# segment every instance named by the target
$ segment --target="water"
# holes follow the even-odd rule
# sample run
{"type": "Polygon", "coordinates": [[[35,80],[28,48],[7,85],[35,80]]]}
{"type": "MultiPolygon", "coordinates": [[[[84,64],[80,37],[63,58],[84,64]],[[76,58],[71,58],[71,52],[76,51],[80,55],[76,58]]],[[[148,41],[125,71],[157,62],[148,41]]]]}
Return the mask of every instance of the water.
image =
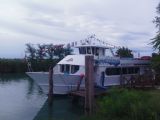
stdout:
{"type": "Polygon", "coordinates": [[[54,101],[53,99],[53,106],[51,107],[48,106],[48,101],[46,101],[44,105],[37,115],[34,119],[35,120],[79,120],[80,116],[83,114],[83,110],[82,107],[75,105],[73,105],[70,98],[66,97],[56,97],[54,101]]]}
{"type": "Polygon", "coordinates": [[[31,79],[25,75],[19,74],[8,74],[4,75],[0,75],[0,120],[74,120],[78,118],[82,115],[83,115],[83,110],[81,107],[74,105],[71,103],[71,99],[68,97],[54,97],[53,106],[51,107],[48,106],[48,102],[47,97],[43,92],[38,85],[34,83],[32,79],[31,79]]]}

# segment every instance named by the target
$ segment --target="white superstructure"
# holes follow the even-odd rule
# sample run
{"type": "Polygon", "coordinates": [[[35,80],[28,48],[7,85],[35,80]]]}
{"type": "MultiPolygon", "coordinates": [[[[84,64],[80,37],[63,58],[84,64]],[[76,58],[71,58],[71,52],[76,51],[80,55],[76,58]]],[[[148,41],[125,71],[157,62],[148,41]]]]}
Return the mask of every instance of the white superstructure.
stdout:
{"type": "MultiPolygon", "coordinates": [[[[95,36],[92,36],[87,39],[79,42],[73,42],[72,44],[76,50],[77,48],[79,52],[75,55],[69,55],[64,58],[59,62],[57,64],[53,69],[54,69],[54,73],[53,77],[54,81],[53,86],[54,90],[53,90],[55,94],[66,94],[71,91],[77,89],[78,83],[80,86],[80,88],[84,88],[85,67],[85,56],[88,55],[94,55],[94,59],[95,63],[94,67],[95,85],[102,87],[117,85],[120,85],[120,78],[121,74],[130,76],[132,75],[139,74],[143,74],[144,71],[148,66],[150,62],[149,60],[143,60],[131,58],[126,58],[120,59],[119,57],[115,57],[112,50],[113,46],[97,39],[96,40],[95,36]]],[[[35,80],[45,93],[48,93],[48,72],[27,72],[27,76],[28,75],[34,80],[35,80]]]]}

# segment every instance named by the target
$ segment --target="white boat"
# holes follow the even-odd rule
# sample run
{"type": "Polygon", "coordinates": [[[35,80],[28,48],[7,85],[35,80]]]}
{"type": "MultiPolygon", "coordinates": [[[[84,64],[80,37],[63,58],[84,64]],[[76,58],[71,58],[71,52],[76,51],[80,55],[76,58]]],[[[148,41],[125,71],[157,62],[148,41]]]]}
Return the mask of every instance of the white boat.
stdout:
{"type": "MultiPolygon", "coordinates": [[[[85,87],[84,83],[85,83],[84,79],[85,75],[85,56],[88,55],[93,55],[94,57],[95,64],[94,65],[94,74],[95,80],[94,82],[96,86],[104,87],[109,86],[120,85],[120,81],[121,77],[122,74],[127,76],[128,78],[132,75],[141,74],[143,74],[145,70],[151,62],[148,60],[144,60],[132,58],[121,58],[114,56],[112,48],[109,44],[99,40],[92,36],[92,37],[82,41],[71,43],[74,45],[74,49],[78,49],[78,53],[74,55],[69,55],[64,58],[59,62],[57,64],[53,69],[54,72],[53,77],[54,80],[53,87],[54,94],[67,94],[71,91],[76,90],[79,84],[80,89],[85,87]]],[[[29,76],[42,88],[43,92],[47,94],[48,92],[49,85],[48,84],[48,72],[27,72],[25,73],[29,76]]]]}

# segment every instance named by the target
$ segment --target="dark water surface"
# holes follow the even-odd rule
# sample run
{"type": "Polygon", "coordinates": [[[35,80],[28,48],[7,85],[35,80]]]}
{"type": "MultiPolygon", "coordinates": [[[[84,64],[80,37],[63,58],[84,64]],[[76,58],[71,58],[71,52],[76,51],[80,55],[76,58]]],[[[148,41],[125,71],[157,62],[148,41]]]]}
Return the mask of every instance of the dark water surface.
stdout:
{"type": "Polygon", "coordinates": [[[0,120],[74,120],[78,119],[82,114],[83,116],[83,109],[80,107],[72,104],[71,99],[68,97],[54,97],[53,106],[51,107],[48,106],[48,102],[47,97],[43,92],[38,85],[34,83],[32,79],[23,74],[9,74],[1,75],[0,73],[0,120]]]}

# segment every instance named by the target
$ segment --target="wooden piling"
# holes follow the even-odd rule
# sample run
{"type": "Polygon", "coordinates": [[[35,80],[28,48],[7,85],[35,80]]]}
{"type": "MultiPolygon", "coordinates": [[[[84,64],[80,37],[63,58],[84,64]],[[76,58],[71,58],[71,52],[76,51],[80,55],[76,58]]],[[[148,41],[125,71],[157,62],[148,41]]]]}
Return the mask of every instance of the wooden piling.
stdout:
{"type": "Polygon", "coordinates": [[[48,101],[50,107],[52,105],[53,97],[53,71],[54,73],[52,65],[49,69],[49,86],[48,97],[48,101]]]}
{"type": "Polygon", "coordinates": [[[94,60],[93,56],[85,56],[85,114],[87,115],[91,115],[93,113],[94,105],[94,76],[93,78],[94,74],[94,69],[93,64],[94,66],[94,60]]]}

